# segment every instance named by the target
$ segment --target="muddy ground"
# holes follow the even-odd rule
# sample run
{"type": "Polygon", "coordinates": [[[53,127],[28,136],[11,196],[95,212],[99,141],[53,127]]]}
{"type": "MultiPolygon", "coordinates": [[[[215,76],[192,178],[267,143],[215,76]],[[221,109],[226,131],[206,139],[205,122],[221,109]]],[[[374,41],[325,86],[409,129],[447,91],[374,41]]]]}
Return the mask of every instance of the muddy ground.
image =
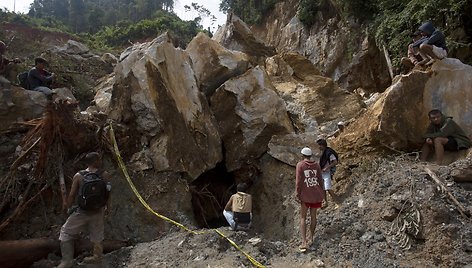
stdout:
{"type": "MultiPolygon", "coordinates": [[[[285,200],[285,209],[279,209],[277,201],[272,208],[265,206],[255,212],[255,227],[249,232],[232,232],[226,227],[217,228],[263,265],[273,267],[471,267],[472,259],[472,228],[471,219],[461,215],[455,206],[427,175],[424,170],[425,164],[417,161],[414,156],[401,155],[387,158],[373,158],[347,168],[348,163],[343,163],[340,174],[350,174],[336,181],[335,189],[342,201],[340,208],[336,209],[331,205],[326,209],[319,211],[317,228],[314,243],[306,253],[299,253],[298,248],[300,241],[297,228],[298,222],[298,207],[293,198],[286,195],[293,189],[286,189],[288,184],[273,185],[274,189],[273,194],[279,192],[281,196],[273,195],[274,199],[285,200]],[[407,227],[403,231],[408,238],[408,243],[394,238],[403,232],[391,227],[395,221],[406,218],[416,208],[420,215],[418,234],[407,227]],[[265,221],[265,211],[270,210],[280,211],[279,219],[268,218],[270,222],[265,221]],[[272,224],[271,228],[260,228],[272,224]]],[[[245,256],[217,234],[210,229],[201,229],[207,232],[201,235],[192,235],[175,227],[167,232],[161,234],[156,240],[127,247],[106,255],[103,267],[248,267],[252,266],[245,256]]],[[[472,165],[472,159],[464,159],[447,166],[428,165],[440,178],[444,179],[448,189],[465,208],[472,210],[472,183],[455,183],[450,176],[451,170],[472,165]]],[[[254,185],[252,189],[259,189],[257,185],[260,181],[254,185]]],[[[138,211],[143,207],[135,206],[138,211]]]]}

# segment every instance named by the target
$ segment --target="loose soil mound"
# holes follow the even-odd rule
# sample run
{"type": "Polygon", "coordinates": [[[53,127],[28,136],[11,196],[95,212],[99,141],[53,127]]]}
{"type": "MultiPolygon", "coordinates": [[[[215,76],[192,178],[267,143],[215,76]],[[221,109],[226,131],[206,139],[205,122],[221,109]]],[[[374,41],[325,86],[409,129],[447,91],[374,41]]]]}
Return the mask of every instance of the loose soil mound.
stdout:
{"type": "MultiPolygon", "coordinates": [[[[297,249],[300,243],[298,235],[290,239],[281,240],[273,239],[278,234],[262,232],[233,232],[224,227],[219,228],[259,262],[271,267],[343,267],[462,267],[472,262],[472,230],[471,219],[461,216],[457,210],[455,205],[448,201],[445,194],[437,191],[437,186],[424,171],[425,165],[417,162],[411,157],[403,155],[392,158],[376,158],[351,169],[351,176],[337,183],[337,190],[343,200],[341,207],[335,210],[332,205],[319,213],[315,242],[306,253],[299,253],[297,249]],[[420,215],[418,232],[408,227],[402,229],[396,222],[408,221],[413,210],[419,211],[420,215]],[[261,242],[253,244],[253,238],[260,238],[261,242]],[[402,232],[407,239],[400,241],[402,232]]],[[[191,235],[182,231],[171,232],[152,242],[139,244],[107,255],[106,260],[108,267],[250,267],[251,263],[225,240],[210,230],[205,235],[191,235]]],[[[450,179],[451,170],[472,164],[472,159],[465,159],[445,167],[429,166],[440,178],[444,178],[448,189],[462,205],[470,210],[472,206],[472,195],[470,185],[455,183],[450,179]]],[[[281,216],[296,217],[297,211],[290,214],[281,216]]],[[[264,217],[262,212],[256,217],[264,217]]]]}

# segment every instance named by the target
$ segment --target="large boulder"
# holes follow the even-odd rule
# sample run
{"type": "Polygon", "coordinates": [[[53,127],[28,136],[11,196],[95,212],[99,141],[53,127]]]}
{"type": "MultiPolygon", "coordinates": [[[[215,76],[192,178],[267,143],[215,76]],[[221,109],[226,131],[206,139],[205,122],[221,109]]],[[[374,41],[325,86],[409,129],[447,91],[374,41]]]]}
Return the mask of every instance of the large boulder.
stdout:
{"type": "Polygon", "coordinates": [[[397,76],[394,80],[392,86],[387,89],[373,105],[369,107],[368,111],[348,126],[338,141],[343,146],[337,146],[351,152],[355,148],[370,147],[374,149],[382,147],[400,150],[418,150],[423,141],[423,136],[429,123],[427,113],[432,109],[441,109],[444,114],[452,117],[465,131],[470,136],[472,132],[472,114],[468,111],[472,110],[472,96],[469,92],[472,78],[472,66],[465,65],[457,59],[447,59],[436,62],[428,72],[414,71],[407,75],[397,76]]]}
{"type": "Polygon", "coordinates": [[[459,124],[470,137],[472,137],[472,96],[471,92],[472,78],[472,66],[464,64],[459,59],[447,58],[441,61],[437,61],[430,70],[434,73],[426,83],[423,98],[425,112],[434,109],[440,109],[445,114],[453,117],[455,122],[459,124]]]}
{"type": "Polygon", "coordinates": [[[289,78],[293,77],[301,80],[313,80],[322,73],[308,60],[308,59],[296,52],[285,52],[266,59],[265,64],[268,74],[272,77],[278,77],[289,78]]]}
{"type": "Polygon", "coordinates": [[[208,96],[212,94],[216,89],[228,79],[245,73],[250,67],[249,57],[244,53],[237,51],[232,51],[227,49],[220,45],[220,44],[203,33],[199,33],[188,45],[186,49],[192,59],[194,71],[201,90],[208,96]]]}
{"type": "Polygon", "coordinates": [[[285,134],[293,132],[293,128],[283,101],[277,94],[274,89],[264,68],[258,66],[250,70],[243,75],[229,80],[222,85],[214,94],[211,98],[211,108],[216,117],[226,153],[226,166],[229,172],[240,168],[242,164],[249,160],[258,158],[267,151],[268,144],[273,135],[281,134],[285,134]]]}
{"type": "Polygon", "coordinates": [[[68,40],[66,44],[63,46],[59,46],[54,48],[53,51],[62,52],[62,53],[71,54],[71,55],[74,54],[80,55],[87,54],[90,50],[87,46],[77,41],[73,40],[68,40]]]}
{"type": "Polygon", "coordinates": [[[66,87],[70,88],[75,97],[81,102],[81,107],[83,108],[87,107],[94,97],[94,88],[99,80],[103,77],[113,72],[113,65],[102,60],[99,56],[94,54],[81,44],[75,42],[70,42],[62,48],[54,48],[41,53],[41,56],[45,58],[50,64],[57,76],[54,81],[55,87],[66,87]]]}
{"type": "Polygon", "coordinates": [[[302,132],[317,132],[320,125],[327,123],[335,126],[336,122],[342,120],[347,120],[356,116],[364,106],[362,100],[356,95],[348,92],[340,88],[332,79],[318,75],[317,69],[307,59],[300,55],[295,53],[284,53],[267,59],[266,64],[267,68],[277,92],[285,101],[293,122],[297,129],[302,132]]]}
{"type": "Polygon", "coordinates": [[[315,157],[319,157],[319,146],[315,143],[319,136],[314,133],[298,133],[300,134],[290,133],[292,134],[280,135],[274,135],[268,144],[269,150],[267,153],[274,158],[288,165],[295,167],[297,163],[301,160],[301,149],[305,147],[311,148],[315,157]]]}
{"type": "Polygon", "coordinates": [[[113,86],[115,82],[115,77],[114,73],[104,77],[99,80],[99,83],[96,88],[98,89],[95,95],[94,100],[95,105],[97,110],[101,112],[108,113],[110,108],[110,104],[112,95],[113,86]]]}
{"type": "Polygon", "coordinates": [[[166,170],[186,173],[190,177],[194,179],[206,171],[212,168],[222,160],[221,142],[216,123],[205,100],[203,95],[198,89],[190,58],[185,51],[174,47],[171,37],[166,33],[147,43],[135,45],[126,50],[120,58],[121,62],[116,66],[115,71],[116,76],[113,81],[109,111],[109,117],[128,126],[134,133],[130,132],[138,141],[136,151],[143,149],[150,152],[142,154],[151,157],[154,169],[161,171],[166,170]]]}
{"type": "Polygon", "coordinates": [[[13,124],[17,122],[21,122],[41,117],[43,113],[45,107],[47,103],[47,100],[44,94],[40,92],[25,90],[21,88],[16,87],[12,87],[11,91],[12,97],[12,101],[15,105],[12,107],[8,107],[6,102],[4,89],[0,89],[0,120],[2,123],[0,126],[0,131],[8,129],[13,124]]]}
{"type": "Polygon", "coordinates": [[[241,19],[231,12],[228,12],[226,24],[219,28],[213,37],[214,41],[215,40],[225,47],[229,49],[243,52],[251,56],[255,62],[258,62],[266,57],[275,55],[276,51],[274,47],[266,46],[263,41],[257,38],[250,29],[241,19]]]}
{"type": "MultiPolygon", "coordinates": [[[[14,105],[14,106],[8,108],[5,92],[0,85],[0,120],[2,123],[0,126],[0,131],[10,128],[14,124],[42,117],[43,113],[48,101],[43,93],[24,89],[19,87],[12,86],[11,91],[11,99],[14,105]]],[[[69,89],[65,88],[57,88],[52,90],[55,93],[54,98],[55,101],[66,101],[75,102],[76,100],[69,89]]]]}
{"type": "Polygon", "coordinates": [[[427,112],[424,107],[423,102],[423,94],[426,83],[430,76],[428,73],[417,71],[405,76],[399,76],[394,79],[393,83],[366,112],[350,124],[342,134],[336,139],[336,144],[343,144],[336,147],[351,154],[363,150],[375,150],[379,148],[411,149],[419,146],[421,142],[421,138],[427,126],[427,112]]]}

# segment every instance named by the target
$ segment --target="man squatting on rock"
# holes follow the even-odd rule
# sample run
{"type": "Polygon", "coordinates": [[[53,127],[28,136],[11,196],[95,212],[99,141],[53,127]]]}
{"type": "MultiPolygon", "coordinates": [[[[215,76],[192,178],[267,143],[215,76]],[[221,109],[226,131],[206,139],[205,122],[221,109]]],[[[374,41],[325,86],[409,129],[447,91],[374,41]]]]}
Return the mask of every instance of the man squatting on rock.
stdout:
{"type": "Polygon", "coordinates": [[[11,84],[9,80],[4,76],[8,66],[12,63],[18,63],[21,61],[18,59],[10,60],[6,59],[3,55],[4,55],[7,49],[7,48],[6,44],[2,41],[0,41],[0,86],[2,89],[3,98],[5,99],[7,107],[13,107],[14,105],[12,99],[11,84]]]}
{"type": "Polygon", "coordinates": [[[424,38],[422,38],[413,43],[412,48],[419,48],[420,53],[425,57],[422,61],[418,62],[419,65],[428,65],[434,63],[435,60],[441,60],[447,57],[447,48],[445,36],[442,32],[436,29],[434,25],[430,22],[424,22],[418,29],[421,33],[424,38]]]}
{"type": "Polygon", "coordinates": [[[244,192],[247,190],[247,185],[244,183],[239,183],[237,186],[237,193],[232,195],[226,205],[224,209],[223,214],[227,221],[230,225],[232,230],[245,230],[251,228],[252,218],[252,196],[244,192]]]}
{"type": "Polygon", "coordinates": [[[441,110],[433,109],[428,114],[430,123],[424,136],[425,142],[421,150],[421,160],[426,161],[431,151],[434,150],[436,157],[436,164],[442,164],[444,153],[445,150],[452,151],[457,151],[470,148],[472,146],[472,142],[469,138],[457,123],[453,121],[452,117],[448,117],[442,114],[441,110]]]}
{"type": "Polygon", "coordinates": [[[74,258],[74,241],[80,233],[84,232],[89,234],[90,241],[93,243],[93,256],[84,259],[84,263],[100,263],[102,259],[104,234],[104,213],[110,212],[110,204],[109,193],[111,189],[110,177],[107,172],[100,169],[102,164],[99,153],[91,152],[86,155],[85,160],[88,166],[86,170],[80,171],[75,174],[67,201],[68,212],[72,212],[61,229],[59,238],[61,247],[62,259],[61,264],[57,267],[64,268],[73,266],[74,258]]]}
{"type": "Polygon", "coordinates": [[[301,151],[303,158],[296,166],[296,199],[300,204],[300,230],[302,242],[299,248],[303,253],[307,249],[306,224],[306,216],[309,208],[311,217],[310,230],[308,240],[310,244],[313,242],[314,234],[317,222],[316,215],[317,217],[317,209],[321,207],[325,192],[322,186],[323,182],[321,174],[322,173],[319,164],[312,160],[311,161],[312,151],[310,148],[305,147],[301,151]]]}

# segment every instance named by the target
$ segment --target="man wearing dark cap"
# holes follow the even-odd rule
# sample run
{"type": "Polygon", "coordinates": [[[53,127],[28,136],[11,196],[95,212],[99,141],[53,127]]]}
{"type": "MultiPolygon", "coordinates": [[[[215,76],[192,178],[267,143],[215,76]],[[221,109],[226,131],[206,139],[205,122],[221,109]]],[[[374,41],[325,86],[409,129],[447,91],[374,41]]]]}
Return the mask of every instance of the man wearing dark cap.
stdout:
{"type": "Polygon", "coordinates": [[[39,57],[35,59],[35,66],[29,71],[28,76],[28,82],[30,90],[38,91],[43,93],[50,99],[52,96],[53,91],[49,88],[55,75],[54,73],[51,73],[44,69],[46,68],[47,62],[45,59],[39,57]]]}
{"type": "Polygon", "coordinates": [[[426,38],[422,36],[421,32],[418,30],[413,33],[409,36],[411,37],[413,42],[408,45],[408,52],[407,57],[403,57],[401,60],[402,65],[406,67],[408,71],[412,69],[414,67],[420,62],[424,59],[427,58],[423,55],[422,55],[418,47],[414,47],[413,44],[419,40],[423,40],[423,42],[426,38]]]}

